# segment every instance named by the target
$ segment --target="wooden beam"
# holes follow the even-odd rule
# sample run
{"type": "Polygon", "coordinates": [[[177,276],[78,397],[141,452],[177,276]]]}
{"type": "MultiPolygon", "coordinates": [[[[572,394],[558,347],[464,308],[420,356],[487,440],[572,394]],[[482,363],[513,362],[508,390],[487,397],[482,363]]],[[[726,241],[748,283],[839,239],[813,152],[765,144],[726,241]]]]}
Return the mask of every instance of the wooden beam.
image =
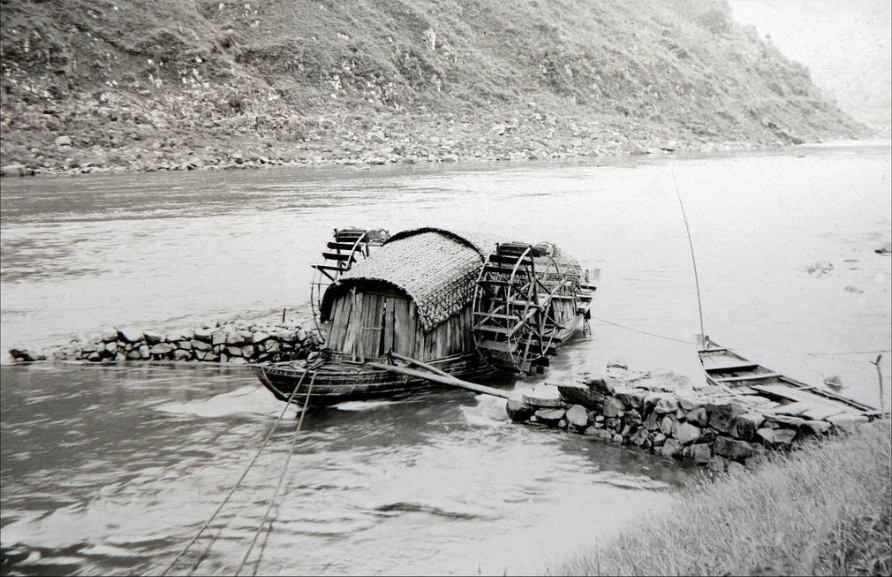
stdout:
{"type": "Polygon", "coordinates": [[[508,399],[514,398],[511,393],[498,389],[461,380],[451,376],[444,376],[440,374],[427,371],[421,371],[412,369],[402,366],[391,365],[375,362],[369,362],[365,365],[378,369],[400,374],[411,377],[424,379],[433,382],[465,389],[478,393],[508,399]]]}

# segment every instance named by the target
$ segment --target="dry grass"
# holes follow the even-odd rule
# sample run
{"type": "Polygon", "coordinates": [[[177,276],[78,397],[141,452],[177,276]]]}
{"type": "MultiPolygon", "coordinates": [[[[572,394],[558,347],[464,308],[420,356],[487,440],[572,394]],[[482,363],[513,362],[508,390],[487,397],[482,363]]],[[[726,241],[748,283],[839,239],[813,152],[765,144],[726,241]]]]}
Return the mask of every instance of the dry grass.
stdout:
{"type": "Polygon", "coordinates": [[[641,519],[641,525],[620,535],[617,539],[585,553],[555,571],[560,574],[631,575],[684,575],[689,574],[732,575],[771,574],[798,575],[890,575],[892,571],[892,433],[889,420],[862,427],[859,431],[821,443],[808,443],[791,455],[774,454],[756,470],[687,488],[680,493],[677,505],[669,515],[641,519]]]}

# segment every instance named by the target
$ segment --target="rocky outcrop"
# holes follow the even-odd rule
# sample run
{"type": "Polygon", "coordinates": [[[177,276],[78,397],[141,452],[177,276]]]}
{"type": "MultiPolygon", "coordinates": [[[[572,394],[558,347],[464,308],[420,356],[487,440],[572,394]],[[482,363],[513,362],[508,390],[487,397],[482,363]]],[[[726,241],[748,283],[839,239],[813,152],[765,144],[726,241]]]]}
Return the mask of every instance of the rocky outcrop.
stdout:
{"type": "Polygon", "coordinates": [[[522,398],[509,401],[508,414],[512,420],[562,428],[600,440],[635,446],[653,453],[706,466],[712,472],[734,471],[749,465],[767,450],[789,450],[797,441],[834,432],[867,420],[865,416],[853,414],[837,415],[838,411],[827,411],[826,418],[808,418],[786,414],[795,410],[794,404],[779,402],[757,395],[735,395],[717,387],[692,387],[683,382],[657,379],[644,379],[622,367],[618,375],[606,378],[581,377],[578,382],[558,385],[541,385],[523,394],[522,398]]]}
{"type": "Polygon", "coordinates": [[[310,353],[318,350],[324,340],[318,332],[302,326],[241,321],[163,333],[146,331],[127,327],[111,329],[86,341],[74,340],[66,345],[58,346],[46,351],[34,352],[24,349],[12,349],[8,352],[16,362],[29,362],[45,360],[78,361],[97,363],[109,363],[135,361],[191,361],[224,363],[245,365],[303,359],[310,353]]]}

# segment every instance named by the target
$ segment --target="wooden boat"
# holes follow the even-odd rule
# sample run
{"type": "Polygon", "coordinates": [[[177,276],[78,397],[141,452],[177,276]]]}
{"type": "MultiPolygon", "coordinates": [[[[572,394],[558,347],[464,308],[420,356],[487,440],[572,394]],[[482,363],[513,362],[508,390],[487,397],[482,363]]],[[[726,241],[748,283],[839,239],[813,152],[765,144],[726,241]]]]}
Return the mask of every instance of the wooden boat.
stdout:
{"type": "Polygon", "coordinates": [[[388,236],[382,231],[336,230],[333,241],[328,243],[310,293],[315,317],[326,338],[324,349],[317,358],[257,367],[261,382],[281,400],[300,400],[312,384],[312,404],[326,404],[412,392],[430,385],[430,374],[478,381],[499,371],[519,373],[543,372],[558,349],[588,319],[595,285],[577,261],[550,243],[508,242],[481,234],[455,232],[438,228],[419,228],[388,236]]]}
{"type": "Polygon", "coordinates": [[[701,337],[699,355],[708,384],[725,389],[737,395],[759,395],[777,402],[781,405],[776,412],[790,416],[799,416],[816,420],[828,420],[832,421],[836,418],[866,417],[871,418],[880,415],[874,408],[838,394],[806,384],[767,368],[740,355],[730,349],[720,346],[707,337],[701,337]]]}

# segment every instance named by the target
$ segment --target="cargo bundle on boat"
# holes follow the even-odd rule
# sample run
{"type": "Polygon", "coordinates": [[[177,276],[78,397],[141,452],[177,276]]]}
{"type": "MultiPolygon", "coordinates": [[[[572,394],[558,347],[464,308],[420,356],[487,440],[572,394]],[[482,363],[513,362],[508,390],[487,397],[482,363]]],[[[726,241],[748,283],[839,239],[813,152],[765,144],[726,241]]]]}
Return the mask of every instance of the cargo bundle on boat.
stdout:
{"type": "Polygon", "coordinates": [[[384,232],[349,229],[336,231],[317,269],[310,297],[318,324],[326,335],[325,347],[318,357],[304,361],[275,364],[258,368],[260,379],[279,399],[286,400],[308,389],[312,380],[314,403],[373,397],[408,391],[430,384],[420,373],[475,380],[500,370],[521,373],[542,372],[557,349],[588,319],[595,285],[577,261],[550,243],[507,242],[484,234],[462,233],[436,228],[406,230],[388,237],[384,232]]]}

